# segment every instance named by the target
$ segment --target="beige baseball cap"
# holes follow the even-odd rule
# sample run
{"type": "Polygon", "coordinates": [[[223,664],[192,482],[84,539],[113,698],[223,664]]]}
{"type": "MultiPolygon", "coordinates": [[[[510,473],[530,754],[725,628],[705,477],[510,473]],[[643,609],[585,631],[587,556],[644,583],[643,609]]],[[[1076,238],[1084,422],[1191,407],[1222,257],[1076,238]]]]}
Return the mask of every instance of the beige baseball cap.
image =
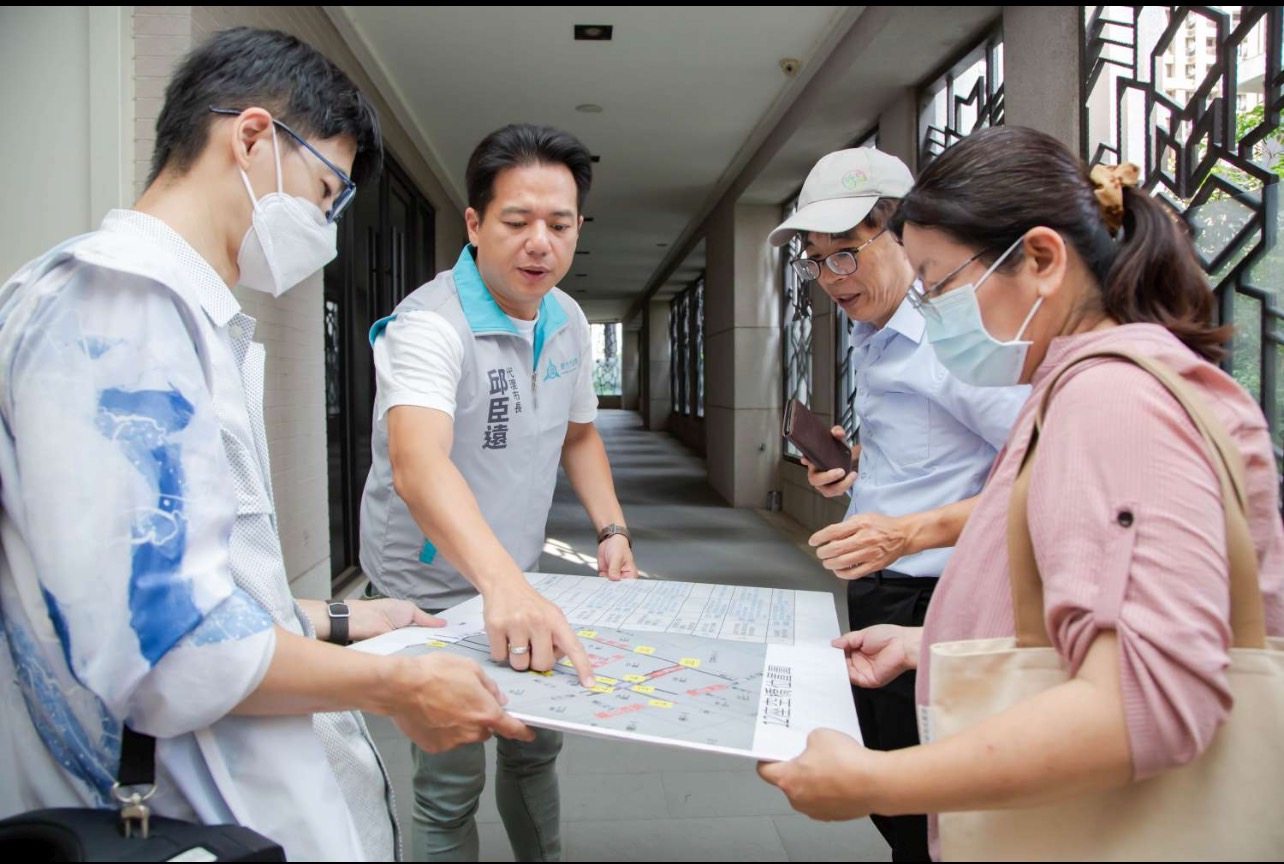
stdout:
{"type": "Polygon", "coordinates": [[[866,147],[836,151],[821,158],[808,175],[798,198],[798,211],[771,232],[769,242],[774,246],[783,246],[798,232],[842,233],[854,227],[866,217],[880,198],[901,198],[909,192],[914,182],[909,170],[900,159],[873,148],[866,147]]]}

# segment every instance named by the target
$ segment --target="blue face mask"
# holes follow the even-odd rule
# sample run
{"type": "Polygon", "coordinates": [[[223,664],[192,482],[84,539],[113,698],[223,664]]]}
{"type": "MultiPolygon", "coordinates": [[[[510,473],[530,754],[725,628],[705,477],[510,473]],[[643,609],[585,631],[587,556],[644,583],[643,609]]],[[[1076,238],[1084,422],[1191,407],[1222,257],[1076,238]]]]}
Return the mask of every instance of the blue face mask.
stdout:
{"type": "Polygon", "coordinates": [[[1018,383],[1031,342],[1020,339],[1043,300],[1042,296],[1037,299],[1013,340],[1006,342],[998,341],[985,329],[976,292],[979,287],[1022,242],[1022,236],[998,258],[975,283],[964,285],[932,299],[925,313],[926,337],[933,347],[940,361],[952,375],[964,383],[987,387],[1010,386],[1018,383]]]}

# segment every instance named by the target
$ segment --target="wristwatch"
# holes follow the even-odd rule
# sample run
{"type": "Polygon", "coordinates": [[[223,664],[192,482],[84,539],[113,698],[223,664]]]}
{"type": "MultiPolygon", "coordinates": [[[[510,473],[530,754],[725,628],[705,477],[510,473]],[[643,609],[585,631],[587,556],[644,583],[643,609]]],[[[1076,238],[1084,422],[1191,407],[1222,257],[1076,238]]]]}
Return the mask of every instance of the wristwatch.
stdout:
{"type": "Polygon", "coordinates": [[[597,541],[599,545],[613,535],[623,535],[629,543],[630,549],[632,548],[632,540],[630,532],[624,524],[612,523],[604,527],[598,534],[597,541]]]}
{"type": "Polygon", "coordinates": [[[340,600],[332,599],[327,601],[327,610],[330,623],[330,633],[327,641],[336,644],[345,646],[349,644],[349,624],[350,610],[348,604],[340,600]]]}

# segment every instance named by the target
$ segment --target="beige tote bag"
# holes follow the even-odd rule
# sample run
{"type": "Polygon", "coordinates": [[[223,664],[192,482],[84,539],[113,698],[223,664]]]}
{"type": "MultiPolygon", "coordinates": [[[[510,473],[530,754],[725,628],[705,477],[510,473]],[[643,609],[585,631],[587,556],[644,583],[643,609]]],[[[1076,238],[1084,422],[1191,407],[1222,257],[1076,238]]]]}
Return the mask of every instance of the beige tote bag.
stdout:
{"type": "Polygon", "coordinates": [[[1009,514],[1009,551],[1016,638],[958,641],[930,646],[931,684],[924,734],[939,740],[1069,679],[1058,655],[1050,645],[1044,623],[1043,593],[1026,520],[1030,465],[1054,385],[1071,366],[1096,356],[1129,360],[1152,374],[1177,398],[1200,431],[1222,486],[1230,567],[1233,643],[1229,673],[1234,708],[1206,751],[1192,763],[1136,784],[1036,808],[949,813],[939,815],[940,849],[944,861],[997,860],[1149,861],[1284,860],[1284,640],[1266,638],[1256,556],[1247,524],[1242,459],[1230,436],[1189,385],[1165,366],[1145,356],[1110,350],[1087,353],[1064,368],[1046,391],[1036,415],[1030,446],[1012,493],[1009,514]]]}

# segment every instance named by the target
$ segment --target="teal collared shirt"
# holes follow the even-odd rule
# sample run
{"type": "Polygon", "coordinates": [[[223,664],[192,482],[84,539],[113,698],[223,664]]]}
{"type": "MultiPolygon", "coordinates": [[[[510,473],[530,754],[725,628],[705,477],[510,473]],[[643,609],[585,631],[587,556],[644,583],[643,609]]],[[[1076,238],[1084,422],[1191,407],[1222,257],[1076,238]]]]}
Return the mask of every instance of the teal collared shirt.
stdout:
{"type": "MultiPolygon", "coordinates": [[[[474,334],[507,333],[520,336],[516,327],[500,307],[483,281],[475,263],[475,247],[467,243],[451,271],[465,318],[474,334]]],[[[569,322],[561,305],[553,299],[550,292],[541,299],[536,321],[534,336],[533,367],[538,368],[541,354],[548,337],[569,322]]],[[[371,327],[369,338],[371,345],[396,316],[396,312],[375,322],[371,327]]]]}

